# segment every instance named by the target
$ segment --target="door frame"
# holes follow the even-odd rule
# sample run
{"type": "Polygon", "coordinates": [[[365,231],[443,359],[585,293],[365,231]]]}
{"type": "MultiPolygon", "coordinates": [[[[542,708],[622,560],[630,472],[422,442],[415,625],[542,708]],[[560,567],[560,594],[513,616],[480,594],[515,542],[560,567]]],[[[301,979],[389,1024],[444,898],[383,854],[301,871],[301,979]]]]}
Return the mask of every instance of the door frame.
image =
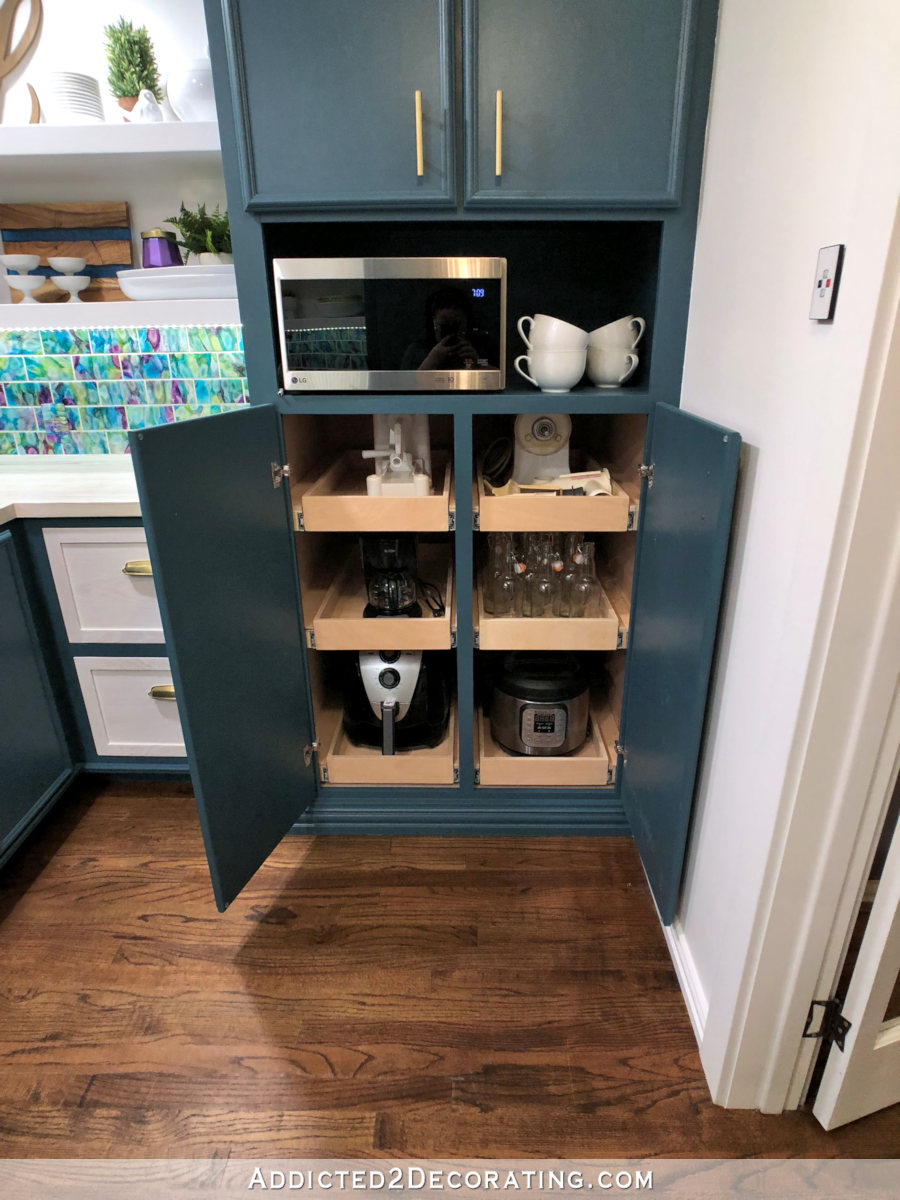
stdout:
{"type": "Polygon", "coordinates": [[[773,835],[751,941],[744,984],[726,1034],[722,1072],[711,1084],[716,1103],[776,1113],[799,1106],[804,1100],[819,1042],[801,1037],[811,1001],[832,995],[889,798],[873,787],[900,668],[900,534],[896,528],[900,502],[900,475],[895,468],[895,448],[900,442],[900,414],[895,398],[900,392],[900,213],[898,209],[881,289],[843,485],[841,517],[837,525],[785,787],[788,798],[773,835]]]}

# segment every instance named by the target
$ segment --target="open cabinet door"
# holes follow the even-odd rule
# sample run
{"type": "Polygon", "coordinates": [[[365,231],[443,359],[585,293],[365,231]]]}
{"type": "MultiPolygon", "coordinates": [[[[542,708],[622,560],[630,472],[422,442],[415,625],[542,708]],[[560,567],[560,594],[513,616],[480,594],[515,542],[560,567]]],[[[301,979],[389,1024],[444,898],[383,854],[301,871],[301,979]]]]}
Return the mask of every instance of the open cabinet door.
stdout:
{"type": "Polygon", "coordinates": [[[657,404],[654,412],[649,461],[653,468],[641,502],[639,547],[635,573],[635,597],[629,640],[629,659],[620,739],[625,751],[621,799],[663,924],[674,919],[683,864],[727,552],[740,449],[738,434],[669,405],[657,404]]]}
{"type": "Polygon", "coordinates": [[[900,824],[896,825],[841,1013],[849,1023],[843,1048],[832,1042],[812,1112],[827,1131],[900,1101],[900,824]]]}
{"type": "Polygon", "coordinates": [[[314,771],[303,752],[313,742],[306,679],[305,647],[287,482],[273,486],[273,464],[285,463],[279,414],[274,406],[257,406],[238,412],[141,430],[130,435],[136,477],[174,683],[216,901],[221,912],[231,902],[315,796],[314,771]]]}

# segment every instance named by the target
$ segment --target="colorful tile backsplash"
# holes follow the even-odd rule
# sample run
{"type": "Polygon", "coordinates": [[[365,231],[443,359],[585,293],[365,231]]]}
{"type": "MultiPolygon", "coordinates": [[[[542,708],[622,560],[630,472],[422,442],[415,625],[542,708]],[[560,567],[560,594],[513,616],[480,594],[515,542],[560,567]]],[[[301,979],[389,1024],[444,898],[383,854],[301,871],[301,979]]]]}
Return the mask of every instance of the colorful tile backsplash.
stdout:
{"type": "Polygon", "coordinates": [[[241,326],[175,326],[84,329],[0,330],[0,454],[103,454],[128,452],[127,431],[223,412],[248,403],[241,326]]]}

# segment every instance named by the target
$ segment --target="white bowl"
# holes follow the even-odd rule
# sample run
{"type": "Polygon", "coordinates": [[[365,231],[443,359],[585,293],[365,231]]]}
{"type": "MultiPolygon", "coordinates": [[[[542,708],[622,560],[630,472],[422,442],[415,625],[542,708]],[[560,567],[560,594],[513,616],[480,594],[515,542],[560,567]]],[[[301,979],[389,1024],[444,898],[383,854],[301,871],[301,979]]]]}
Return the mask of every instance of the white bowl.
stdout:
{"type": "Polygon", "coordinates": [[[183,267],[127,270],[117,272],[120,287],[127,297],[134,300],[168,300],[185,298],[212,299],[236,298],[237,292],[233,268],[222,268],[218,272],[211,268],[196,272],[183,267]]]}
{"type": "Polygon", "coordinates": [[[64,275],[75,275],[85,267],[86,261],[81,257],[51,257],[47,259],[48,265],[57,272],[64,275]]]}
{"type": "Polygon", "coordinates": [[[40,255],[16,254],[4,254],[0,256],[0,262],[9,269],[21,273],[25,273],[35,268],[39,265],[40,259],[40,255]]]}

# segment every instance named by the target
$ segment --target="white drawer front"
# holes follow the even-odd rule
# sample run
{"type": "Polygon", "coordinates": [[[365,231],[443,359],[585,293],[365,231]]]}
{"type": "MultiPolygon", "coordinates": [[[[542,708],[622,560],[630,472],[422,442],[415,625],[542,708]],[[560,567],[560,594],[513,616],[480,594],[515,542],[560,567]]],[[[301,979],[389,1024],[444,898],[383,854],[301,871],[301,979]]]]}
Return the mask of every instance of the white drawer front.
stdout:
{"type": "Polygon", "coordinates": [[[153,698],[149,694],[152,687],[173,684],[167,658],[97,657],[75,657],[74,661],[97,753],[101,755],[164,757],[184,757],[185,749],[177,706],[174,700],[153,698]]]}
{"type": "Polygon", "coordinates": [[[147,562],[148,552],[143,530],[139,528],[87,528],[46,528],[43,532],[50,565],[68,637],[72,643],[130,642],[135,643],[162,643],[164,639],[152,576],[124,574],[125,565],[147,562]]]}

